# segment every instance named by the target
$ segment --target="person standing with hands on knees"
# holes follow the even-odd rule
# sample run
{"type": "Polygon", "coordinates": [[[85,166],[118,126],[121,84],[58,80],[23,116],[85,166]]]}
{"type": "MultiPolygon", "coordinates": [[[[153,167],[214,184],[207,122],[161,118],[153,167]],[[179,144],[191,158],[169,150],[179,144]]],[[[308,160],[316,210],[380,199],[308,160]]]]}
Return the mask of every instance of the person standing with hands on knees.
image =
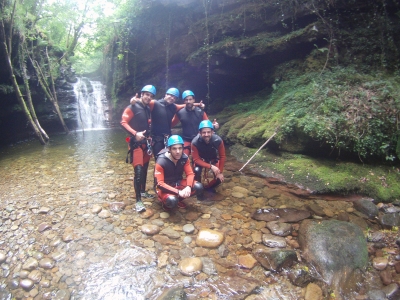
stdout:
{"type": "MultiPolygon", "coordinates": [[[[191,143],[193,139],[198,133],[198,127],[201,121],[209,119],[205,111],[196,106],[195,105],[195,95],[191,90],[187,90],[182,93],[182,98],[185,104],[185,108],[178,111],[175,115],[172,121],[172,127],[181,122],[182,126],[182,137],[184,141],[184,153],[189,156],[191,152],[191,143]]],[[[215,129],[220,128],[215,118],[213,124],[215,129]]],[[[202,101],[199,102],[202,103],[202,101]]]]}
{"type": "Polygon", "coordinates": [[[150,134],[150,129],[151,121],[149,104],[156,94],[156,88],[151,85],[147,85],[142,88],[140,100],[135,103],[128,106],[124,111],[122,115],[122,119],[120,123],[126,131],[130,134],[129,141],[129,149],[128,154],[130,154],[129,160],[134,168],[134,177],[133,181],[136,198],[136,211],[141,212],[146,210],[146,209],[140,197],[154,197],[145,191],[146,185],[147,172],[151,153],[148,146],[150,142],[148,138],[150,134]]]}
{"type": "Polygon", "coordinates": [[[200,121],[199,128],[199,133],[192,141],[191,147],[195,176],[195,180],[201,182],[201,174],[204,167],[212,171],[214,178],[206,185],[203,187],[210,192],[215,192],[215,188],[224,181],[223,171],[226,158],[224,143],[222,139],[214,133],[213,125],[210,120],[200,121]]]}
{"type": "Polygon", "coordinates": [[[169,210],[176,207],[180,208],[184,208],[187,206],[181,201],[195,194],[200,195],[203,193],[203,186],[201,183],[194,180],[194,174],[187,155],[183,153],[183,139],[178,135],[173,135],[168,138],[167,145],[167,149],[162,150],[159,155],[156,162],[154,174],[155,178],[158,198],[161,202],[164,209],[169,210]],[[185,173],[185,178],[183,178],[183,173],[185,173]]]}

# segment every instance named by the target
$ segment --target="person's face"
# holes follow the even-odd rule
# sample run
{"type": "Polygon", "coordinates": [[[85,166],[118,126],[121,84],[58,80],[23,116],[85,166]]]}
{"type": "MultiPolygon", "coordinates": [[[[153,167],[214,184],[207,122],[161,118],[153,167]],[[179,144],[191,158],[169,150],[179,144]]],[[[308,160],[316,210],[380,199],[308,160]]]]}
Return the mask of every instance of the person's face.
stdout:
{"type": "Polygon", "coordinates": [[[209,143],[213,132],[214,131],[210,128],[202,128],[200,132],[200,134],[201,138],[205,141],[203,142],[209,143]]]}
{"type": "Polygon", "coordinates": [[[170,147],[170,151],[171,155],[174,160],[178,160],[182,157],[183,151],[183,145],[179,144],[178,144],[170,147]]]}
{"type": "Polygon", "coordinates": [[[186,103],[186,108],[190,109],[190,111],[193,107],[195,102],[195,98],[192,96],[187,96],[184,100],[185,105],[186,103]]]}
{"type": "Polygon", "coordinates": [[[165,94],[165,98],[164,96],[165,101],[169,104],[172,104],[176,102],[177,99],[178,98],[170,94],[165,94]]]}
{"type": "Polygon", "coordinates": [[[148,105],[150,102],[154,97],[154,95],[152,93],[148,92],[143,92],[141,95],[141,100],[144,105],[148,105]]]}

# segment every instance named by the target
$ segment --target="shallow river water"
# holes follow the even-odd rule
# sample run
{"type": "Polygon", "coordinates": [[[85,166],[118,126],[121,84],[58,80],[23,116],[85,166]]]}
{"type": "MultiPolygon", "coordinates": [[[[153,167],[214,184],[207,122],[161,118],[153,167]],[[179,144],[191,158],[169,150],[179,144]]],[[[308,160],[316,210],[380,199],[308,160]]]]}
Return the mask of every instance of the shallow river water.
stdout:
{"type": "MultiPolygon", "coordinates": [[[[253,220],[250,214],[260,207],[284,207],[303,208],[307,201],[314,201],[330,216],[353,208],[350,201],[325,201],[321,199],[306,200],[295,196],[287,188],[280,190],[280,185],[271,185],[262,177],[236,172],[242,165],[229,155],[225,175],[226,181],[212,200],[200,202],[195,198],[186,199],[187,208],[165,213],[156,199],[144,199],[148,211],[141,215],[134,211],[133,167],[125,163],[127,146],[124,140],[126,134],[119,129],[79,132],[54,137],[49,145],[42,147],[36,140],[2,149],[0,155],[0,188],[1,212],[0,225],[1,299],[114,299],[243,299],[304,299],[304,289],[291,284],[283,274],[272,274],[248,257],[254,245],[260,244],[265,222],[253,220]],[[217,248],[200,247],[196,243],[196,235],[201,228],[208,228],[221,232],[224,236],[224,243],[217,248]],[[180,270],[179,263],[188,256],[201,258],[202,270],[190,276],[184,276],[180,270]],[[154,225],[160,232],[144,234],[143,225],[154,225]],[[252,279],[262,282],[262,292],[253,290],[257,285],[252,283],[252,279]],[[258,298],[249,295],[257,292],[258,298]]],[[[287,238],[289,249],[297,249],[298,245],[294,235],[287,238]]],[[[148,190],[151,192],[153,159],[148,178],[148,190]]]]}

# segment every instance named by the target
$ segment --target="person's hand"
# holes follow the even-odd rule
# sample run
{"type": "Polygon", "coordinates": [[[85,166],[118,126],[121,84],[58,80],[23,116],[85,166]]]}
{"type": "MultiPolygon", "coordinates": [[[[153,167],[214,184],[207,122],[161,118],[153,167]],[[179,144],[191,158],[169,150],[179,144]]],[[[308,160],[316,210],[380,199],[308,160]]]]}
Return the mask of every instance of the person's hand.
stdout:
{"type": "Polygon", "coordinates": [[[179,191],[178,193],[180,197],[185,198],[186,198],[190,197],[191,193],[191,188],[190,186],[186,186],[184,189],[180,190],[179,191]]]}
{"type": "Polygon", "coordinates": [[[137,92],[135,95],[135,96],[130,99],[130,104],[134,105],[136,102],[140,101],[140,98],[137,92]]]}
{"type": "Polygon", "coordinates": [[[201,101],[203,100],[200,100],[199,105],[199,106],[203,111],[205,107],[205,104],[201,101]]]}
{"type": "Polygon", "coordinates": [[[222,182],[224,182],[224,177],[222,173],[218,173],[220,174],[216,175],[216,178],[220,180],[222,182]]]}
{"type": "Polygon", "coordinates": [[[137,132],[135,136],[135,137],[137,141],[141,141],[146,138],[144,134],[145,134],[146,130],[145,130],[141,132],[137,132]]]}
{"type": "Polygon", "coordinates": [[[219,129],[219,123],[215,120],[217,119],[214,119],[212,124],[213,124],[214,129],[219,129]]]}
{"type": "Polygon", "coordinates": [[[213,165],[211,165],[211,168],[210,168],[215,175],[218,176],[216,175],[220,174],[220,170],[217,166],[213,165]]]}

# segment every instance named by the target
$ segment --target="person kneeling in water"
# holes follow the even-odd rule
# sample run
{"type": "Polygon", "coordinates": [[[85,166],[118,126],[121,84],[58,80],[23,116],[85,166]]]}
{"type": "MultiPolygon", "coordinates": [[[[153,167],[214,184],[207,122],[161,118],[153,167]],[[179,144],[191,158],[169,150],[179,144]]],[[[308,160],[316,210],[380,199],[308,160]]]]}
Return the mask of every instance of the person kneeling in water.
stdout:
{"type": "Polygon", "coordinates": [[[193,195],[201,195],[203,192],[203,185],[200,183],[194,180],[194,174],[187,155],[183,153],[183,147],[184,143],[181,137],[177,135],[173,135],[168,138],[167,145],[167,149],[162,150],[159,155],[156,162],[154,174],[156,182],[156,186],[158,198],[161,202],[164,209],[167,210],[172,209],[176,207],[180,208],[184,208],[187,206],[181,201],[193,195]],[[187,178],[183,179],[183,174],[184,172],[187,178]]]}

